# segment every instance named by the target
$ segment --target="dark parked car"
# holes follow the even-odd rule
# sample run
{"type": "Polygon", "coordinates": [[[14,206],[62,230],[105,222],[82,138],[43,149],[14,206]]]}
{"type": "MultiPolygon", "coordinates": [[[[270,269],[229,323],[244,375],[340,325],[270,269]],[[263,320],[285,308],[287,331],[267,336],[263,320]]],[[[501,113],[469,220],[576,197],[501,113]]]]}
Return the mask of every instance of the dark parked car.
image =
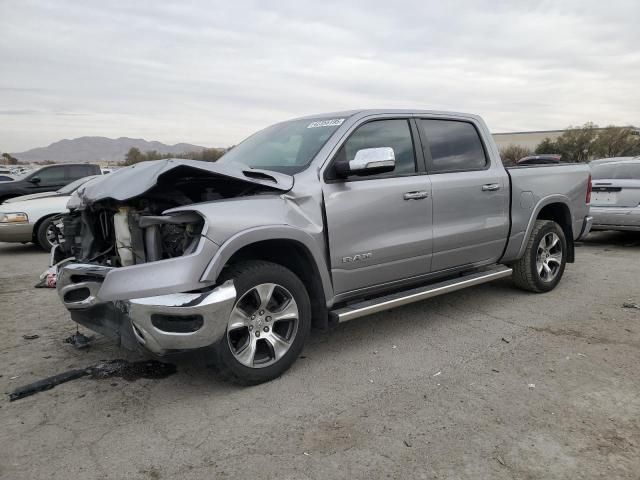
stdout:
{"type": "Polygon", "coordinates": [[[70,183],[81,178],[93,175],[100,175],[101,171],[99,165],[87,164],[59,164],[42,167],[23,177],[10,181],[0,183],[0,203],[10,198],[42,192],[56,191],[70,183]]]}

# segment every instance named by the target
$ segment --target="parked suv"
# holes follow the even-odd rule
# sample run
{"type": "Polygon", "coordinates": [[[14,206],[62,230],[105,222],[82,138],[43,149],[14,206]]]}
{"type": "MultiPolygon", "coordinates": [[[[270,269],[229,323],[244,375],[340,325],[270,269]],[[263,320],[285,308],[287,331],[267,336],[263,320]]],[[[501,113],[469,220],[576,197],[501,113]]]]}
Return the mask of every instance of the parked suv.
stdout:
{"type": "Polygon", "coordinates": [[[123,346],[160,355],[206,347],[220,372],[238,383],[252,384],[270,380],[283,373],[299,356],[312,325],[320,328],[511,275],[516,285],[533,292],[548,292],[558,285],[567,263],[575,260],[574,241],[587,234],[592,223],[587,211],[590,193],[589,166],[582,164],[532,165],[505,169],[487,126],[479,116],[446,112],[391,110],[365,110],[311,116],[279,123],[251,136],[214,163],[175,159],[138,163],[80,187],[68,202],[69,213],[63,220],[64,240],[54,253],[54,260],[72,259],[59,271],[58,294],[75,322],[110,337],[123,346]]]}
{"type": "Polygon", "coordinates": [[[57,164],[42,167],[21,178],[17,178],[13,181],[0,183],[0,203],[10,198],[42,192],[52,192],[56,191],[70,183],[81,178],[93,175],[100,175],[101,171],[99,165],[89,164],[57,164]]]}

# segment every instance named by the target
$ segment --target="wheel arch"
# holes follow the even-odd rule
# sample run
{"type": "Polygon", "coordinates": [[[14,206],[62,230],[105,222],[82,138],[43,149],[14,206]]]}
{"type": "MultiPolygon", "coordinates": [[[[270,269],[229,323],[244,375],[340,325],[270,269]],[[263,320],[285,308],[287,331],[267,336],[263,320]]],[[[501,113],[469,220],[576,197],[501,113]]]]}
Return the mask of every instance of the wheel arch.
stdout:
{"type": "Polygon", "coordinates": [[[521,258],[524,253],[527,242],[532,232],[536,220],[550,220],[556,222],[562,229],[566,239],[567,247],[567,262],[572,264],[575,260],[575,254],[574,237],[571,212],[568,198],[562,195],[552,195],[541,199],[535,207],[532,212],[517,258],[521,258]]]}
{"type": "Polygon", "coordinates": [[[333,290],[326,262],[318,252],[319,248],[311,236],[297,229],[287,226],[278,226],[274,227],[261,227],[241,232],[232,237],[224,243],[216,253],[203,274],[202,281],[210,282],[217,280],[224,268],[239,261],[250,260],[264,260],[279,264],[294,272],[302,281],[308,290],[312,306],[313,317],[312,321],[314,326],[320,328],[326,328],[328,320],[328,306],[333,296],[333,290]]]}

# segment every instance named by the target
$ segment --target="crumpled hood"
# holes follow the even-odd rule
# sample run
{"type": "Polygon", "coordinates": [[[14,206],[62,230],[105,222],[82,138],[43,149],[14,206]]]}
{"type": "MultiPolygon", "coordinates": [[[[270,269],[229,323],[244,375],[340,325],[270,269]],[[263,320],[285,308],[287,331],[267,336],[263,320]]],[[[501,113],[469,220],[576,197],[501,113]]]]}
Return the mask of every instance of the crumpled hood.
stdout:
{"type": "Polygon", "coordinates": [[[119,169],[95,181],[89,182],[78,189],[77,193],[83,202],[91,202],[109,198],[120,201],[127,200],[145,193],[156,185],[161,176],[179,167],[187,167],[195,170],[194,175],[199,171],[209,173],[213,173],[254,184],[258,184],[281,191],[289,191],[293,186],[293,177],[291,176],[271,171],[254,169],[238,164],[228,164],[179,159],[165,159],[159,160],[142,162],[128,167],[119,169]]]}

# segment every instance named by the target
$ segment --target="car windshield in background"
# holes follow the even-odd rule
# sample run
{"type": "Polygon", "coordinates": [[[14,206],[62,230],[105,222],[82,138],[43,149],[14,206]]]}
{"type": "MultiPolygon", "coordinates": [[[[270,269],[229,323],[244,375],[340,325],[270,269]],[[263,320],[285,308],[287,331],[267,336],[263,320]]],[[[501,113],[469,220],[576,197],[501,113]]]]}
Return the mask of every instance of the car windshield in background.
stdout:
{"type": "Polygon", "coordinates": [[[246,165],[252,168],[270,170],[287,174],[295,174],[305,169],[330,137],[339,127],[344,122],[345,118],[319,118],[288,121],[271,126],[254,134],[225,154],[219,161],[223,163],[237,163],[246,165]]]}
{"type": "Polygon", "coordinates": [[[98,177],[97,176],[90,176],[81,178],[70,183],[64,187],[60,188],[56,193],[63,195],[68,195],[72,194],[75,190],[88,181],[92,179],[98,177]]]}
{"type": "Polygon", "coordinates": [[[592,178],[596,180],[603,179],[631,179],[640,180],[640,161],[636,162],[622,163],[605,163],[598,165],[592,166],[592,178]]]}

